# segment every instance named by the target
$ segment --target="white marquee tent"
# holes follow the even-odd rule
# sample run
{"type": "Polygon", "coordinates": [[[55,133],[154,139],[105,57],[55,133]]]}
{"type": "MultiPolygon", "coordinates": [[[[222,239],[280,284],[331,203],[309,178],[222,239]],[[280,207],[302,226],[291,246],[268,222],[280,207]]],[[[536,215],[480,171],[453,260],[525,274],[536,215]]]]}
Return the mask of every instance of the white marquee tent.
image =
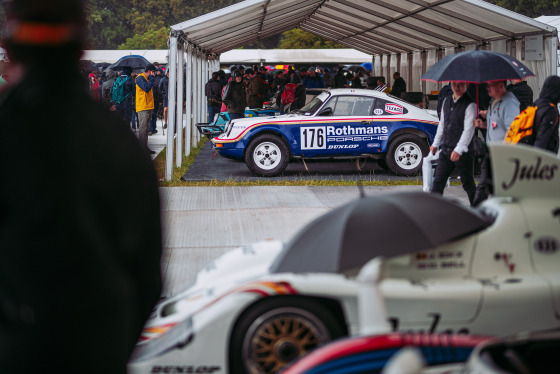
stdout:
{"type": "MultiPolygon", "coordinates": [[[[558,39],[556,28],[480,0],[247,0],[226,8],[171,26],[169,43],[170,89],[170,113],[177,112],[169,121],[171,135],[178,119],[182,122],[177,128],[176,164],[181,165],[183,148],[182,139],[183,127],[188,132],[184,152],[189,155],[191,145],[200,140],[192,125],[207,118],[204,96],[204,84],[213,70],[217,70],[221,54],[263,38],[295,28],[299,28],[340,43],[372,56],[375,73],[389,77],[396,70],[400,71],[414,91],[428,92],[436,86],[420,82],[420,76],[435,62],[448,54],[471,49],[490,49],[510,54],[523,61],[537,76],[528,82],[538,93],[545,77],[556,72],[556,54],[558,39]],[[182,106],[174,107],[175,97],[182,97],[186,91],[186,125],[183,121],[182,106]]],[[[169,136],[167,151],[166,179],[171,179],[173,146],[173,137],[169,136]]]]}

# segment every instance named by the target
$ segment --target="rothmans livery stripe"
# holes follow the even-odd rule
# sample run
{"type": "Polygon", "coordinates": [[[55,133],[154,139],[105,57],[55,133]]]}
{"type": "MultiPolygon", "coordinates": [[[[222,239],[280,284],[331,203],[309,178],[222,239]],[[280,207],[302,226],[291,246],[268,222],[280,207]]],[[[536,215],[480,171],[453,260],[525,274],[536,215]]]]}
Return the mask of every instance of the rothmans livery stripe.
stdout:
{"type": "Polygon", "coordinates": [[[364,118],[341,119],[337,120],[337,119],[330,120],[320,119],[298,120],[292,121],[269,121],[256,123],[245,128],[239,135],[232,139],[221,139],[219,136],[210,140],[214,143],[232,143],[240,140],[251,130],[258,127],[266,125],[299,125],[321,123],[319,124],[334,123],[352,123],[364,121],[373,123],[378,122],[414,122],[434,125],[438,125],[438,121],[431,121],[397,117],[383,117],[379,118],[363,117],[364,118]]]}

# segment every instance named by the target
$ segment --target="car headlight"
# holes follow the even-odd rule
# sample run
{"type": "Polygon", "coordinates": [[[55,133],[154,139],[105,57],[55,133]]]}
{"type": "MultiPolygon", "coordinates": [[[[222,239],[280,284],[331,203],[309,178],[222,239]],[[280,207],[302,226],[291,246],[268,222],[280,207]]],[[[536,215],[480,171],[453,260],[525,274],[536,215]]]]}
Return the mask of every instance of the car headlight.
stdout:
{"type": "Polygon", "coordinates": [[[131,356],[131,361],[143,361],[160,356],[171,350],[184,348],[186,346],[192,341],[194,337],[192,317],[188,317],[171,328],[166,332],[158,337],[151,340],[144,344],[138,345],[135,348],[131,356]]]}

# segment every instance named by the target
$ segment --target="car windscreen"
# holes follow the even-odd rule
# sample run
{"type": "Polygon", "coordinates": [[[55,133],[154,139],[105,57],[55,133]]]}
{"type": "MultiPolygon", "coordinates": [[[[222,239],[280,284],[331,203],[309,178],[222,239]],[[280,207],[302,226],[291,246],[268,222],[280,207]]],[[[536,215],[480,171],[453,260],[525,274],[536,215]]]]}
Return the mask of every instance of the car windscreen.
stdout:
{"type": "Polygon", "coordinates": [[[299,110],[297,111],[305,115],[311,115],[313,114],[319,109],[329,96],[329,95],[330,94],[325,92],[312,99],[311,101],[299,110]]]}

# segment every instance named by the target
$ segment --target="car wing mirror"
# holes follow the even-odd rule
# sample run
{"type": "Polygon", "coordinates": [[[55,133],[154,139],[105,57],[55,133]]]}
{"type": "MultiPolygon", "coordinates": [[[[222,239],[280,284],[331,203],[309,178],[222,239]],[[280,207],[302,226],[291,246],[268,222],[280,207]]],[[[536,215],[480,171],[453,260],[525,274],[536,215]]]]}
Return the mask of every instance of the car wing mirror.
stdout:
{"type": "Polygon", "coordinates": [[[333,112],[332,108],[328,107],[330,108],[326,108],[319,113],[319,116],[332,116],[333,112]]]}

